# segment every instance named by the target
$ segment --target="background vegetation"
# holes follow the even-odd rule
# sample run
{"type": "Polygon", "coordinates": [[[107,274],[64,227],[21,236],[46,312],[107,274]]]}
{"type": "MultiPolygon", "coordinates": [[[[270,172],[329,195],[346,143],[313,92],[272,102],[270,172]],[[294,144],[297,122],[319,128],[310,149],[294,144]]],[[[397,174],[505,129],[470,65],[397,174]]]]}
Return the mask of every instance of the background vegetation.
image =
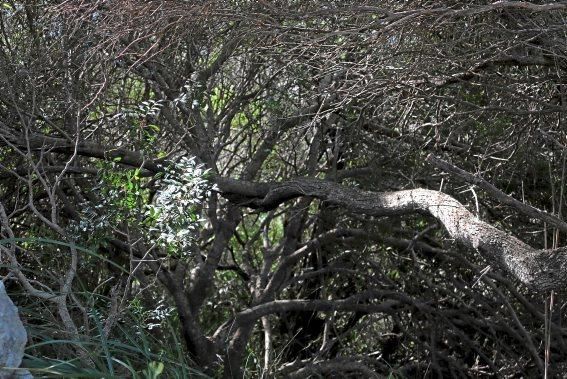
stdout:
{"type": "MultiPolygon", "coordinates": [[[[567,62],[567,5],[562,2],[414,1],[140,1],[136,0],[0,1],[0,167],[1,275],[30,333],[24,364],[36,377],[336,377],[551,377],[567,370],[563,286],[533,289],[514,273],[452,237],[440,221],[423,212],[370,214],[354,195],[338,202],[315,184],[310,193],[295,178],[345,189],[382,192],[421,188],[443,192],[458,200],[480,219],[538,249],[561,249],[565,244],[567,129],[565,125],[567,62]],[[277,190],[278,183],[291,183],[292,193],[277,190]],[[270,204],[267,190],[283,194],[270,204]],[[449,164],[443,169],[429,155],[449,164]],[[495,196],[486,183],[503,193],[495,196]]],[[[559,257],[555,268],[567,268],[559,257]]]]}

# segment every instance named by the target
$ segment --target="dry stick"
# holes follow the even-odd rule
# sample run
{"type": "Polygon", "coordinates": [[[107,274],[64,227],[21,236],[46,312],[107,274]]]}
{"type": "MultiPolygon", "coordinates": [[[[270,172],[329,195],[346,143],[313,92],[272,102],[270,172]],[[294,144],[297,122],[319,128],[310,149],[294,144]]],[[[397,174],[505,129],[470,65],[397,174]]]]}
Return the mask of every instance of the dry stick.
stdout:
{"type": "MultiPolygon", "coordinates": [[[[551,160],[548,161],[549,180],[551,192],[551,203],[552,207],[551,210],[552,214],[555,214],[556,201],[555,190],[551,160]]],[[[551,229],[551,248],[553,249],[555,245],[555,237],[557,229],[551,229]]],[[[546,244],[547,246],[547,242],[546,240],[546,244]]]]}
{"type": "Polygon", "coordinates": [[[270,322],[268,316],[263,316],[261,319],[264,332],[264,365],[263,369],[264,371],[262,377],[268,377],[270,370],[270,364],[271,364],[270,360],[272,352],[272,332],[270,322]]]}
{"type": "Polygon", "coordinates": [[[547,298],[545,298],[543,302],[543,308],[545,316],[544,322],[543,325],[543,335],[544,345],[545,365],[545,369],[543,373],[543,379],[547,379],[547,366],[549,363],[547,353],[547,333],[549,333],[549,323],[551,319],[547,313],[548,308],[547,303],[547,298]]]}
{"type": "Polygon", "coordinates": [[[455,166],[431,154],[425,159],[432,165],[446,172],[451,174],[468,183],[476,185],[485,191],[490,195],[503,204],[511,206],[521,213],[532,218],[536,218],[553,225],[563,231],[567,232],[567,223],[553,215],[515,199],[497,188],[493,185],[485,180],[481,176],[474,175],[455,166]]]}
{"type": "MultiPolygon", "coordinates": [[[[560,184],[561,184],[560,189],[558,209],[558,217],[560,218],[562,217],[562,213],[564,198],[565,181],[566,175],[567,153],[567,149],[562,152],[563,161],[562,162],[562,174],[560,184]]],[[[559,230],[557,230],[554,241],[554,247],[559,247],[559,230]]]]}
{"type": "Polygon", "coordinates": [[[545,349],[544,354],[545,362],[544,379],[548,379],[550,358],[551,336],[551,332],[552,316],[554,300],[554,291],[552,290],[550,294],[549,301],[546,299],[544,303],[545,305],[545,316],[544,335],[545,349]]]}
{"type": "MultiPolygon", "coordinates": [[[[560,183],[561,185],[560,196],[558,213],[558,217],[561,218],[562,216],[563,198],[565,183],[565,176],[567,153],[567,146],[566,146],[551,135],[540,129],[538,132],[548,141],[552,143],[557,147],[562,150],[562,174],[560,183]]],[[[553,212],[555,212],[555,189],[552,172],[551,166],[551,162],[549,162],[550,183],[552,191],[552,200],[553,212]]],[[[559,230],[553,230],[552,233],[552,248],[559,245],[559,230]]]]}

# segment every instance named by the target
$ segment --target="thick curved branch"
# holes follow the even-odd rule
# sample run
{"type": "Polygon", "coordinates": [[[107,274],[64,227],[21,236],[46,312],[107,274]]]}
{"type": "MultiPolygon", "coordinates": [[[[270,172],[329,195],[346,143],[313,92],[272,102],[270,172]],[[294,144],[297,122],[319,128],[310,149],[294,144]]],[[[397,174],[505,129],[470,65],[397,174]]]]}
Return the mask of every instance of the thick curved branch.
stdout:
{"type": "Polygon", "coordinates": [[[436,191],[424,189],[407,190],[392,192],[371,192],[343,186],[339,184],[311,178],[301,178],[282,183],[254,183],[226,178],[216,177],[215,181],[221,193],[227,198],[242,205],[263,210],[273,209],[282,203],[298,197],[309,196],[334,205],[340,206],[352,212],[376,216],[388,216],[421,213],[433,216],[443,224],[449,235],[459,243],[475,249],[492,264],[510,273],[519,280],[534,290],[545,291],[552,289],[561,290],[567,283],[567,248],[552,250],[535,249],[516,238],[479,219],[470,212],[458,201],[449,195],[436,191]]]}

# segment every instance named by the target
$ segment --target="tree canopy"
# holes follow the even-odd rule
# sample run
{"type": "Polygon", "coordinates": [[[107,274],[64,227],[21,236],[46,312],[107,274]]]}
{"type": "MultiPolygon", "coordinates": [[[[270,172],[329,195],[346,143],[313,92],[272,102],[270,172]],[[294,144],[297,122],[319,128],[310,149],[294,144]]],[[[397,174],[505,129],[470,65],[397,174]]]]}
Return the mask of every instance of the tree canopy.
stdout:
{"type": "Polygon", "coordinates": [[[180,0],[0,1],[0,273],[29,334],[24,367],[36,376],[147,377],[370,377],[552,377],[567,370],[567,330],[563,310],[567,270],[566,208],[567,128],[563,117],[567,106],[567,3],[538,1],[252,1],[180,0]]]}

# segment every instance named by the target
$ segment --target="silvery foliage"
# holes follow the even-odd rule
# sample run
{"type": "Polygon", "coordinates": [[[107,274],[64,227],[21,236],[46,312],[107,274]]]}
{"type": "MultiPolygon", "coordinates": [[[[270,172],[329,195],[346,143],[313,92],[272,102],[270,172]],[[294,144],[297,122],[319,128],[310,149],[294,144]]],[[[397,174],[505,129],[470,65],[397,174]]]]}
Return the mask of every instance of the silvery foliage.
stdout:
{"type": "Polygon", "coordinates": [[[156,237],[156,242],[163,244],[169,244],[181,247],[189,247],[204,220],[200,216],[200,205],[213,188],[206,178],[208,171],[202,164],[197,164],[194,157],[182,157],[172,167],[168,168],[162,181],[163,187],[157,194],[153,204],[147,206],[146,216],[156,218],[152,231],[156,237]]]}
{"type": "MultiPolygon", "coordinates": [[[[111,227],[113,213],[107,211],[111,208],[112,200],[117,199],[120,195],[120,189],[111,189],[108,193],[107,197],[102,199],[102,203],[93,207],[87,202],[80,204],[77,210],[81,217],[79,221],[71,221],[68,227],[71,235],[77,235],[81,233],[90,234],[95,233],[96,231],[111,227]],[[107,212],[100,212],[105,208],[107,212]]],[[[114,114],[110,121],[124,120],[128,117],[151,116],[158,116],[164,104],[163,100],[150,100],[143,101],[135,108],[126,108],[121,112],[114,114]]],[[[99,189],[105,185],[101,180],[94,189],[99,189]]]]}
{"type": "MultiPolygon", "coordinates": [[[[114,114],[99,118],[98,124],[101,125],[107,123],[114,125],[125,123],[128,123],[132,119],[136,119],[142,117],[158,117],[163,107],[167,102],[163,100],[155,100],[152,99],[143,101],[134,107],[127,107],[114,114]]],[[[120,147],[121,143],[119,140],[118,144],[120,147]]]]}
{"type": "Polygon", "coordinates": [[[146,322],[145,327],[149,330],[156,328],[162,327],[164,320],[170,317],[174,314],[175,308],[171,306],[166,305],[163,300],[160,300],[155,308],[148,311],[147,316],[148,320],[146,322]],[[151,319],[154,322],[150,322],[151,319]]]}
{"type": "Polygon", "coordinates": [[[184,85],[184,86],[180,88],[179,92],[179,96],[172,100],[171,104],[175,107],[176,106],[178,106],[182,104],[186,104],[192,93],[191,88],[192,88],[191,84],[188,80],[184,85]]]}
{"type": "Polygon", "coordinates": [[[138,106],[138,107],[137,111],[143,115],[148,116],[158,116],[163,106],[163,100],[148,100],[141,102],[138,106]]]}
{"type": "MultiPolygon", "coordinates": [[[[158,243],[173,244],[184,246],[191,240],[190,235],[196,231],[201,220],[195,212],[198,205],[212,188],[204,178],[207,172],[202,165],[196,163],[194,158],[182,157],[178,162],[166,170],[166,174],[162,181],[165,186],[157,195],[154,204],[147,205],[143,216],[157,218],[154,226],[151,231],[151,239],[158,243]]],[[[97,231],[111,227],[113,217],[112,202],[119,197],[122,189],[110,189],[100,205],[93,207],[87,203],[81,204],[78,211],[81,215],[81,221],[70,223],[69,228],[73,236],[81,233],[91,235],[97,231]]],[[[149,100],[141,102],[136,108],[128,108],[114,115],[111,120],[116,121],[136,116],[158,116],[166,101],[162,100],[149,100]]],[[[170,103],[174,106],[179,106],[186,103],[191,96],[194,88],[199,87],[190,80],[180,89],[180,95],[170,103]]],[[[95,189],[102,188],[105,184],[101,180],[95,189]]],[[[191,105],[197,106],[195,99],[191,105]]]]}
{"type": "Polygon", "coordinates": [[[190,79],[186,80],[185,84],[179,89],[179,96],[172,100],[171,104],[174,108],[183,106],[190,103],[191,108],[195,110],[199,108],[199,101],[195,98],[198,91],[202,88],[202,84],[198,82],[195,73],[190,79]]]}
{"type": "Polygon", "coordinates": [[[138,104],[136,108],[126,108],[120,112],[113,115],[112,120],[120,119],[124,119],[128,117],[151,116],[158,116],[164,104],[164,100],[154,100],[150,99],[142,102],[138,104]]]}
{"type": "Polygon", "coordinates": [[[78,221],[71,220],[67,228],[71,236],[83,235],[92,238],[97,232],[111,229],[115,222],[116,217],[120,210],[115,209],[114,204],[116,200],[120,198],[124,190],[120,188],[112,188],[103,190],[108,184],[100,177],[97,183],[92,190],[104,194],[99,203],[93,206],[90,202],[84,202],[80,203],[76,210],[80,217],[78,221]]]}
{"type": "MultiPolygon", "coordinates": [[[[93,207],[88,202],[80,203],[77,208],[80,218],[78,221],[72,220],[69,222],[68,229],[71,235],[76,236],[81,234],[92,235],[99,230],[102,230],[111,226],[111,215],[103,213],[102,217],[99,213],[109,204],[108,199],[103,199],[101,203],[93,207]]],[[[98,189],[98,185],[95,189],[98,189]]]]}

